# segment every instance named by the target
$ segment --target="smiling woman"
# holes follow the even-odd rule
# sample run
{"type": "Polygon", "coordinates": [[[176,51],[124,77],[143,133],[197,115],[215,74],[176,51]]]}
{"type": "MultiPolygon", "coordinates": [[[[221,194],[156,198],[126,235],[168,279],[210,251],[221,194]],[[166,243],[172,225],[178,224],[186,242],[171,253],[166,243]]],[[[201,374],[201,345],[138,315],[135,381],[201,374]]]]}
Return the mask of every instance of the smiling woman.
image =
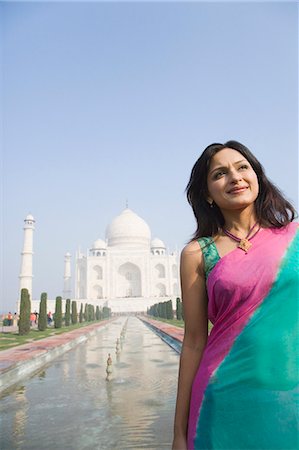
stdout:
{"type": "MultiPolygon", "coordinates": [[[[213,192],[208,191],[213,189],[214,184],[226,183],[229,191],[247,187],[246,177],[243,181],[243,175],[250,176],[251,188],[256,178],[259,185],[254,187],[259,190],[254,205],[254,212],[263,226],[270,227],[282,227],[294,219],[295,213],[293,206],[288,202],[270,180],[266,177],[264,169],[260,163],[247,147],[236,141],[231,140],[223,144],[216,143],[208,146],[194,165],[186,190],[188,200],[193,210],[197,223],[197,229],[193,236],[193,240],[203,236],[215,235],[224,227],[225,219],[221,211],[221,207],[213,197],[213,192]]],[[[227,197],[232,198],[227,191],[227,197]]]]}
{"type": "Polygon", "coordinates": [[[225,148],[216,153],[212,159],[208,175],[207,182],[208,190],[209,194],[207,199],[209,203],[215,202],[218,207],[225,210],[234,209],[251,205],[252,213],[254,202],[258,195],[259,189],[257,176],[250,164],[238,151],[229,148],[225,148]]]}
{"type": "Polygon", "coordinates": [[[298,297],[296,268],[298,264],[298,224],[292,223],[295,215],[294,208],[267,178],[262,166],[248,148],[236,141],[230,141],[223,144],[213,144],[207,147],[193,167],[187,189],[187,198],[193,209],[197,222],[197,229],[192,239],[182,251],[181,260],[181,279],[185,324],[185,332],[181,355],[173,444],[173,450],[214,449],[296,449],[298,442],[297,427],[298,369],[296,362],[298,339],[298,320],[297,307],[298,297]],[[214,325],[208,337],[207,324],[209,319],[214,325]]]}

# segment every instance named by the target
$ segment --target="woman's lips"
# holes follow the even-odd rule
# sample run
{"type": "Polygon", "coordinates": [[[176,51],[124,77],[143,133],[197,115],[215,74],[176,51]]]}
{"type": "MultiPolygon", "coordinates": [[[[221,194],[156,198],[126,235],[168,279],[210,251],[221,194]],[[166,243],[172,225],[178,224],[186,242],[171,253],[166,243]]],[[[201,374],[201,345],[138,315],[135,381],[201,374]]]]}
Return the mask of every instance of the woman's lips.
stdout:
{"type": "Polygon", "coordinates": [[[248,189],[248,185],[247,187],[242,187],[234,188],[228,191],[229,194],[237,194],[242,192],[248,189]]]}

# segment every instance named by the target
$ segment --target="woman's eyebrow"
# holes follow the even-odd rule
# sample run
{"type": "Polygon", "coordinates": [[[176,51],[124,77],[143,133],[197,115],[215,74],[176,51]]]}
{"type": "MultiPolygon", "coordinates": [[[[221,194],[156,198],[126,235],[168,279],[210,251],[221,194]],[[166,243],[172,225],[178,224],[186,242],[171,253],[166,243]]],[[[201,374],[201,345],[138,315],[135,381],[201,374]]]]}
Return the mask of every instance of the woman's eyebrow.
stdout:
{"type": "MultiPolygon", "coordinates": [[[[211,173],[220,169],[225,169],[228,167],[223,166],[219,166],[217,167],[210,172],[211,173]]],[[[236,165],[242,162],[246,162],[244,161],[248,162],[244,159],[241,160],[234,163],[232,164],[236,165]]]]}

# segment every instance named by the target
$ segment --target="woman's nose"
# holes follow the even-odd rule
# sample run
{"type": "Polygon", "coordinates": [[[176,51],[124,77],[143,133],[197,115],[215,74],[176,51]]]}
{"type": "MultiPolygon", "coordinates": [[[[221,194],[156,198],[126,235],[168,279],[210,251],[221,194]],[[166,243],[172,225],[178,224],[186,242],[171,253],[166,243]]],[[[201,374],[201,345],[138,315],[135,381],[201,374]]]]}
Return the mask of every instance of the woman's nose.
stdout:
{"type": "Polygon", "coordinates": [[[240,181],[242,178],[241,174],[236,170],[234,169],[230,171],[230,181],[235,183],[236,182],[240,181]]]}

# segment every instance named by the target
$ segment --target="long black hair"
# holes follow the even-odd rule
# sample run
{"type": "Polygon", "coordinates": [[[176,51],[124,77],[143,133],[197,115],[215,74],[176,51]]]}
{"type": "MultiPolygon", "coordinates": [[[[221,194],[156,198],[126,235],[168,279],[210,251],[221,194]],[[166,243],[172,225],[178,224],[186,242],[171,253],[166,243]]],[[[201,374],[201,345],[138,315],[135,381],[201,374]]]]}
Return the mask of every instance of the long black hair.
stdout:
{"type": "Polygon", "coordinates": [[[190,179],[186,188],[187,199],[193,210],[197,223],[197,229],[191,240],[197,239],[204,236],[214,236],[224,225],[224,218],[218,206],[214,202],[211,206],[207,201],[208,196],[207,179],[208,174],[212,157],[222,149],[227,148],[236,150],[245,157],[252,167],[258,178],[259,192],[257,199],[255,201],[255,211],[259,224],[264,227],[268,227],[281,228],[294,220],[296,212],[294,208],[289,201],[287,201],[277,187],[266,177],[264,169],[261,164],[246,146],[234,140],[231,140],[223,144],[217,143],[209,145],[203,152],[192,168],[190,179]]]}

